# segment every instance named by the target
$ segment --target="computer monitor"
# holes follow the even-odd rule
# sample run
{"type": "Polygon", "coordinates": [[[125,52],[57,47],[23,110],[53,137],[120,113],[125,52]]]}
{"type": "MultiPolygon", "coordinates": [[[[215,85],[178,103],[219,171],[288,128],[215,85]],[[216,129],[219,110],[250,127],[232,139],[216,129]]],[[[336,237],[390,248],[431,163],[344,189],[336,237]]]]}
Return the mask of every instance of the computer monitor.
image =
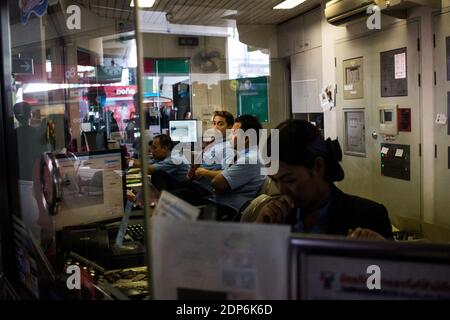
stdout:
{"type": "Polygon", "coordinates": [[[291,257],[290,298],[294,299],[319,300],[390,299],[449,299],[448,282],[450,278],[450,246],[446,244],[437,244],[410,242],[349,240],[343,237],[303,235],[298,234],[291,238],[291,257]]]}
{"type": "Polygon", "coordinates": [[[82,147],[84,147],[88,152],[107,149],[107,136],[106,131],[102,131],[96,132],[97,131],[85,132],[83,130],[82,135],[82,147]]]}
{"type": "Polygon", "coordinates": [[[176,142],[190,142],[194,143],[198,141],[201,135],[201,122],[196,120],[170,120],[169,123],[169,134],[172,140],[176,142]]]}
{"type": "Polygon", "coordinates": [[[122,217],[124,210],[125,198],[124,149],[118,149],[116,150],[94,151],[95,152],[72,154],[62,154],[56,156],[57,167],[62,181],[62,199],[55,217],[55,226],[57,230],[70,226],[75,226],[94,223],[122,217]]]}

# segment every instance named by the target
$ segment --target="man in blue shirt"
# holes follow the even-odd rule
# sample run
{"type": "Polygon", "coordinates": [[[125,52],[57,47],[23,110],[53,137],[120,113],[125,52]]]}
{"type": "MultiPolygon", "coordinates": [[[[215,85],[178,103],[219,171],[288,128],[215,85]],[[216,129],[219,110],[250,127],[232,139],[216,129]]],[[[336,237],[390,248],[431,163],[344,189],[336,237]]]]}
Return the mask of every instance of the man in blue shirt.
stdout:
{"type": "Polygon", "coordinates": [[[235,152],[234,161],[228,161],[223,170],[217,171],[200,168],[196,169],[196,177],[206,177],[210,179],[215,192],[215,198],[218,203],[228,205],[239,212],[245,204],[254,199],[266,179],[266,175],[261,175],[261,165],[258,160],[258,153],[259,131],[262,127],[258,120],[254,117],[250,115],[244,115],[235,119],[230,140],[235,152]],[[256,141],[246,136],[244,143],[238,143],[238,135],[239,129],[246,133],[249,130],[254,130],[256,141]]]}
{"type": "Polygon", "coordinates": [[[209,191],[213,191],[213,187],[211,185],[211,180],[206,177],[200,177],[200,175],[195,175],[195,171],[199,168],[202,168],[214,171],[225,169],[225,162],[227,157],[234,156],[234,154],[226,151],[232,148],[226,134],[226,131],[231,129],[234,123],[234,118],[232,114],[226,111],[214,111],[213,120],[211,129],[207,130],[204,135],[206,136],[209,134],[213,135],[212,140],[204,149],[201,155],[201,164],[193,164],[189,173],[189,177],[196,176],[198,183],[204,188],[209,191]]]}
{"type": "MultiPolygon", "coordinates": [[[[187,175],[189,168],[187,160],[184,160],[181,155],[173,154],[171,151],[173,147],[173,143],[170,137],[167,135],[161,134],[163,135],[155,136],[151,144],[150,150],[155,161],[147,166],[148,174],[153,174],[156,172],[164,172],[170,176],[174,180],[173,182],[177,183],[182,182],[187,180],[187,175]]],[[[133,167],[139,167],[140,165],[139,160],[134,160],[133,167]]]]}
{"type": "Polygon", "coordinates": [[[222,139],[219,139],[219,141],[214,141],[207,145],[203,151],[203,159],[202,163],[200,167],[211,170],[224,170],[224,164],[226,157],[227,159],[226,150],[231,148],[228,138],[227,138],[226,131],[231,129],[234,124],[234,118],[232,114],[226,111],[215,111],[213,117],[212,129],[216,131],[215,133],[218,134],[220,132],[222,139]]]}

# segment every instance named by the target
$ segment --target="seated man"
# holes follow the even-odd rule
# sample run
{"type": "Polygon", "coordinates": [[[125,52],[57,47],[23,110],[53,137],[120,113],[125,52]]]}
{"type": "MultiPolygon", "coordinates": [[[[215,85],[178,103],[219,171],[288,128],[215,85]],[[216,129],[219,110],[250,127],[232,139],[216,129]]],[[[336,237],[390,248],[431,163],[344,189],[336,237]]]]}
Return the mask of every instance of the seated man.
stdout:
{"type": "MultiPolygon", "coordinates": [[[[259,213],[256,222],[265,223],[291,224],[294,232],[317,233],[336,235],[346,235],[351,238],[392,239],[392,232],[391,225],[386,208],[382,205],[369,200],[344,193],[335,186],[333,182],[343,180],[344,173],[339,163],[342,158],[342,153],[338,142],[329,139],[325,141],[316,127],[304,120],[288,120],[278,125],[279,133],[279,171],[270,177],[276,181],[282,196],[273,199],[264,206],[259,213]]],[[[269,136],[268,148],[271,145],[269,136]]]]}
{"type": "MultiPolygon", "coordinates": [[[[189,168],[187,161],[181,161],[180,155],[172,154],[173,143],[170,137],[167,135],[162,134],[153,138],[153,140],[151,143],[150,148],[154,161],[153,163],[148,165],[147,169],[149,174],[154,174],[158,172],[164,172],[173,179],[173,182],[177,183],[185,181],[187,179],[187,175],[189,168]]],[[[133,167],[140,167],[140,160],[134,160],[133,167]]]]}
{"type": "MultiPolygon", "coordinates": [[[[205,132],[205,136],[209,134],[213,135],[212,140],[204,149],[201,155],[201,164],[196,164],[192,165],[189,175],[191,179],[194,175],[198,167],[210,170],[220,170],[224,169],[227,156],[227,151],[232,148],[226,134],[226,131],[231,129],[234,123],[234,118],[232,114],[226,111],[215,111],[213,117],[212,127],[205,132]]],[[[197,174],[197,182],[207,190],[212,191],[211,180],[206,177],[199,177],[197,174]]],[[[233,156],[234,154],[228,154],[228,156],[233,156]]],[[[200,163],[197,160],[196,163],[200,163]]]]}
{"type": "Polygon", "coordinates": [[[259,131],[262,127],[258,120],[254,117],[250,115],[244,115],[235,119],[235,122],[232,128],[233,133],[230,139],[235,152],[234,161],[228,161],[224,170],[210,170],[203,168],[198,168],[195,173],[197,177],[206,177],[211,180],[211,184],[215,192],[215,198],[217,202],[231,207],[238,211],[250,200],[256,197],[257,193],[265,181],[266,176],[261,175],[261,166],[258,160],[258,153],[259,131]],[[251,139],[247,136],[242,135],[242,131],[248,134],[250,129],[254,130],[255,135],[255,139],[251,139]],[[243,143],[238,143],[239,137],[243,143]]]}
{"type": "Polygon", "coordinates": [[[222,139],[217,141],[215,140],[206,146],[203,152],[203,162],[200,167],[211,170],[222,170],[226,157],[226,150],[231,148],[230,142],[227,138],[226,131],[232,129],[234,122],[234,118],[232,114],[226,111],[215,111],[213,117],[212,128],[211,128],[222,135],[222,139]]]}

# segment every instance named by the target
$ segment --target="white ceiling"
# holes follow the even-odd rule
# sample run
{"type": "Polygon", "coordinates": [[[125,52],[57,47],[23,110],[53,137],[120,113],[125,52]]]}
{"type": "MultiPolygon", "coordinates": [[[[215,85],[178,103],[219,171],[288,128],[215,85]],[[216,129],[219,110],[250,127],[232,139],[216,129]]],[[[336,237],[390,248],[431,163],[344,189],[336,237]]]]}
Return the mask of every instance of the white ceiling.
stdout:
{"type": "MultiPolygon", "coordinates": [[[[161,12],[166,13],[170,13],[172,23],[181,24],[206,25],[212,25],[221,26],[225,24],[227,19],[237,20],[238,24],[278,24],[288,20],[319,5],[322,0],[309,0],[295,8],[288,10],[273,10],[273,7],[283,0],[156,0],[153,8],[149,9],[144,16],[142,24],[155,24],[163,22],[161,12]]],[[[121,20],[133,20],[134,16],[132,9],[129,5],[132,0],[79,0],[75,1],[66,1],[66,3],[77,3],[83,5],[91,10],[99,16],[104,17],[121,20]]]]}

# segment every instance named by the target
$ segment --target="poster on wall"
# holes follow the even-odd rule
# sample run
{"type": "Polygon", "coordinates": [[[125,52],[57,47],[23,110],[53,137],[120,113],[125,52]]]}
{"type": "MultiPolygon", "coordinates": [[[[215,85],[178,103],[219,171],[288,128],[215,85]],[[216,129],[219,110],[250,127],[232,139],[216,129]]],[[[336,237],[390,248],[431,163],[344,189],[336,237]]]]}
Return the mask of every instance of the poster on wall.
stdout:
{"type": "Polygon", "coordinates": [[[344,100],[356,99],[360,99],[364,98],[364,85],[363,76],[363,58],[359,57],[343,61],[344,77],[344,100]]]}
{"type": "Polygon", "coordinates": [[[321,91],[320,97],[321,105],[323,112],[330,111],[336,106],[335,99],[336,101],[337,85],[329,85],[325,88],[322,88],[322,93],[321,91]]]}
{"type": "Polygon", "coordinates": [[[364,157],[366,156],[365,135],[365,115],[364,110],[356,109],[351,109],[349,110],[344,110],[345,124],[344,153],[348,155],[364,157]]]}
{"type": "Polygon", "coordinates": [[[268,93],[268,77],[257,77],[255,78],[244,78],[238,79],[238,83],[236,92],[237,98],[237,115],[249,114],[255,116],[261,123],[268,122],[268,100],[269,102],[268,93]]]}
{"type": "Polygon", "coordinates": [[[380,55],[380,59],[381,91],[381,97],[385,97],[408,96],[407,66],[407,47],[379,53],[380,55]]]}

